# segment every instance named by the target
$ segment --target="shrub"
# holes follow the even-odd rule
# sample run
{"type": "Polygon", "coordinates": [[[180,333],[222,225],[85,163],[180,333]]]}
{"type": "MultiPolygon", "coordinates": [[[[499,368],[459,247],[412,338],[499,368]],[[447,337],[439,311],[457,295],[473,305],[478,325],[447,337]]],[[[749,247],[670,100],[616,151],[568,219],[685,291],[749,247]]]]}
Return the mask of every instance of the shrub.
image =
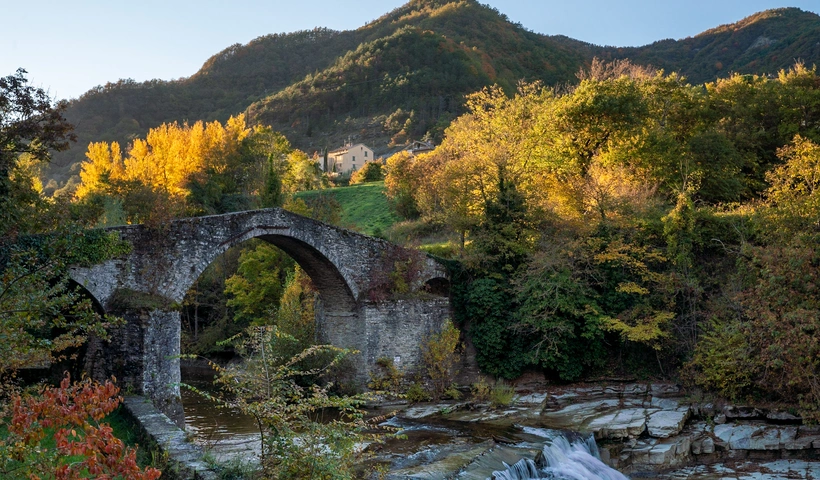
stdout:
{"type": "Polygon", "coordinates": [[[420,381],[415,381],[417,382],[413,382],[405,393],[406,398],[409,402],[414,403],[429,401],[431,397],[428,391],[424,387],[420,381]]]}
{"type": "Polygon", "coordinates": [[[491,395],[491,386],[487,383],[486,378],[482,376],[479,381],[474,383],[471,387],[471,394],[474,400],[481,402],[485,402],[489,400],[491,395]]]}
{"type": "Polygon", "coordinates": [[[510,405],[513,401],[515,396],[513,387],[502,381],[497,381],[490,394],[490,398],[491,406],[495,407],[506,406],[510,405]]]}
{"type": "Polygon", "coordinates": [[[418,252],[397,248],[393,248],[387,251],[383,252],[379,267],[370,272],[370,283],[368,291],[368,300],[375,302],[381,302],[393,296],[408,294],[416,283],[423,268],[423,256],[418,252]]]}
{"type": "Polygon", "coordinates": [[[463,394],[458,388],[457,384],[453,383],[444,391],[444,396],[453,400],[458,400],[462,398],[463,394]]]}
{"type": "Polygon", "coordinates": [[[376,360],[376,365],[380,368],[378,372],[371,372],[371,379],[367,387],[373,390],[381,391],[394,396],[399,396],[401,387],[404,377],[402,373],[395,365],[392,359],[386,357],[382,357],[376,360]]]}
{"type": "Polygon", "coordinates": [[[136,450],[125,446],[122,441],[115,437],[111,426],[99,422],[120,404],[119,389],[111,381],[101,385],[88,380],[72,384],[67,373],[59,387],[46,387],[38,395],[12,397],[9,421],[7,425],[8,436],[0,442],[0,476],[5,479],[54,478],[69,480],[85,478],[119,478],[131,480],[155,480],[162,474],[155,468],[140,469],[136,461],[136,450]],[[54,447],[49,446],[44,440],[53,435],[54,447]]]}
{"type": "Polygon", "coordinates": [[[432,388],[431,393],[434,400],[439,400],[451,386],[458,371],[457,366],[460,361],[459,342],[460,332],[448,319],[440,332],[429,337],[422,346],[422,356],[427,374],[430,379],[432,388]]]}
{"type": "Polygon", "coordinates": [[[355,184],[380,181],[384,179],[382,164],[380,161],[372,161],[368,162],[365,162],[364,166],[359,170],[353,172],[350,178],[350,184],[355,184]]]}
{"type": "Polygon", "coordinates": [[[282,355],[285,344],[297,341],[273,326],[249,328],[245,335],[236,336],[232,341],[245,362],[224,368],[212,365],[217,371],[217,383],[222,387],[226,397],[218,400],[224,404],[231,404],[255,418],[262,437],[262,450],[260,462],[262,479],[322,478],[342,480],[355,478],[354,468],[362,456],[358,444],[364,441],[379,441],[381,435],[364,433],[382,419],[365,420],[361,407],[370,397],[364,395],[352,396],[333,396],[330,391],[333,382],[326,382],[326,375],[336,367],[352,352],[327,345],[314,345],[291,357],[282,355]],[[321,422],[317,420],[324,409],[335,409],[339,416],[332,422],[321,422]]]}

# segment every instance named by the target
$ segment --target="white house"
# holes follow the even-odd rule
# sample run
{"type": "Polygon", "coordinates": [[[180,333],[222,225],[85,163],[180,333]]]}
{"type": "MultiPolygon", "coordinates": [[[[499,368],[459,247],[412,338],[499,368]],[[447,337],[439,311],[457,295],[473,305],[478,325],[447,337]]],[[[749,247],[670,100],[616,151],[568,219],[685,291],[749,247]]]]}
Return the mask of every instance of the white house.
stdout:
{"type": "Polygon", "coordinates": [[[372,149],[363,144],[360,143],[356,144],[348,144],[340,148],[328,152],[327,157],[327,171],[331,172],[346,173],[355,171],[362,167],[365,162],[375,160],[372,149]]]}

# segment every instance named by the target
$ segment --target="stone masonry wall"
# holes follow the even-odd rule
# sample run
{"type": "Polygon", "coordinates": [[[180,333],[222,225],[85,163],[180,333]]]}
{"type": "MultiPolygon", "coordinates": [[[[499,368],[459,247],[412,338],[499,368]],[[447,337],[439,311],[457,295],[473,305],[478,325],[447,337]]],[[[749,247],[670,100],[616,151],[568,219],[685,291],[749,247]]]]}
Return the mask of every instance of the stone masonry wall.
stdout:
{"type": "Polygon", "coordinates": [[[373,369],[378,359],[384,357],[392,359],[397,367],[406,372],[414,370],[422,365],[421,346],[430,335],[440,332],[444,321],[451,317],[449,299],[437,297],[430,298],[405,299],[365,304],[362,309],[366,331],[365,346],[363,350],[368,373],[373,369]]]}

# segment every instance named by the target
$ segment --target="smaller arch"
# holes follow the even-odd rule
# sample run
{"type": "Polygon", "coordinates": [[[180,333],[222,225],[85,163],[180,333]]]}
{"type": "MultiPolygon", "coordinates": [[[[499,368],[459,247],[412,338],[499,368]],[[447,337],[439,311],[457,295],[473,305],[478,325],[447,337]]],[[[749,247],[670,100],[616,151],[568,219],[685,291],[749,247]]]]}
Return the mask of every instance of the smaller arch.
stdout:
{"type": "Polygon", "coordinates": [[[450,293],[450,282],[447,278],[441,277],[435,277],[426,281],[423,286],[422,289],[428,293],[438,296],[445,297],[449,297],[450,293]]]}
{"type": "Polygon", "coordinates": [[[87,288],[82,284],[73,278],[69,276],[68,285],[70,290],[79,291],[82,296],[90,300],[92,304],[92,308],[94,312],[98,314],[103,315],[107,313],[103,305],[99,299],[87,288]]]}

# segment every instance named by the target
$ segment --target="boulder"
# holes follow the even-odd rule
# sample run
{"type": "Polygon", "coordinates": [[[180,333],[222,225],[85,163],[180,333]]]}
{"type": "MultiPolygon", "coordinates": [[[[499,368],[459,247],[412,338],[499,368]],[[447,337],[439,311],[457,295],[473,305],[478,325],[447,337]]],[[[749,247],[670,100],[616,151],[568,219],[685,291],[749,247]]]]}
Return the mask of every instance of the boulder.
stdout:
{"type": "Polygon", "coordinates": [[[647,430],[649,435],[656,438],[667,438],[679,434],[690,414],[690,409],[686,407],[670,410],[662,410],[652,413],[647,420],[647,430]]]}
{"type": "Polygon", "coordinates": [[[650,385],[650,391],[653,396],[679,396],[681,392],[681,386],[674,384],[666,384],[654,383],[650,385]]]}
{"type": "Polygon", "coordinates": [[[759,409],[753,407],[739,406],[725,406],[722,410],[728,420],[742,419],[746,420],[753,419],[765,418],[765,412],[759,409]]]}
{"type": "MultiPolygon", "coordinates": [[[[738,450],[777,450],[785,446],[781,442],[781,428],[764,425],[734,424],[727,424],[725,425],[717,425],[714,430],[714,434],[721,440],[727,444],[729,449],[738,450]]],[[[784,441],[793,443],[796,432],[786,428],[784,441]]]]}
{"type": "Polygon", "coordinates": [[[655,408],[659,408],[665,410],[675,410],[679,408],[679,403],[677,400],[671,399],[666,398],[652,397],[650,402],[650,406],[655,408]]]}
{"type": "Polygon", "coordinates": [[[517,396],[515,400],[517,404],[526,405],[540,405],[544,404],[548,396],[548,393],[533,393],[529,394],[517,396]]]}
{"type": "Polygon", "coordinates": [[[648,463],[652,465],[668,465],[672,464],[676,453],[676,444],[660,444],[653,447],[648,454],[648,463]]]}
{"type": "Polygon", "coordinates": [[[701,452],[704,454],[709,454],[714,453],[715,449],[715,445],[714,441],[711,437],[707,437],[702,440],[701,446],[701,452]]]}

